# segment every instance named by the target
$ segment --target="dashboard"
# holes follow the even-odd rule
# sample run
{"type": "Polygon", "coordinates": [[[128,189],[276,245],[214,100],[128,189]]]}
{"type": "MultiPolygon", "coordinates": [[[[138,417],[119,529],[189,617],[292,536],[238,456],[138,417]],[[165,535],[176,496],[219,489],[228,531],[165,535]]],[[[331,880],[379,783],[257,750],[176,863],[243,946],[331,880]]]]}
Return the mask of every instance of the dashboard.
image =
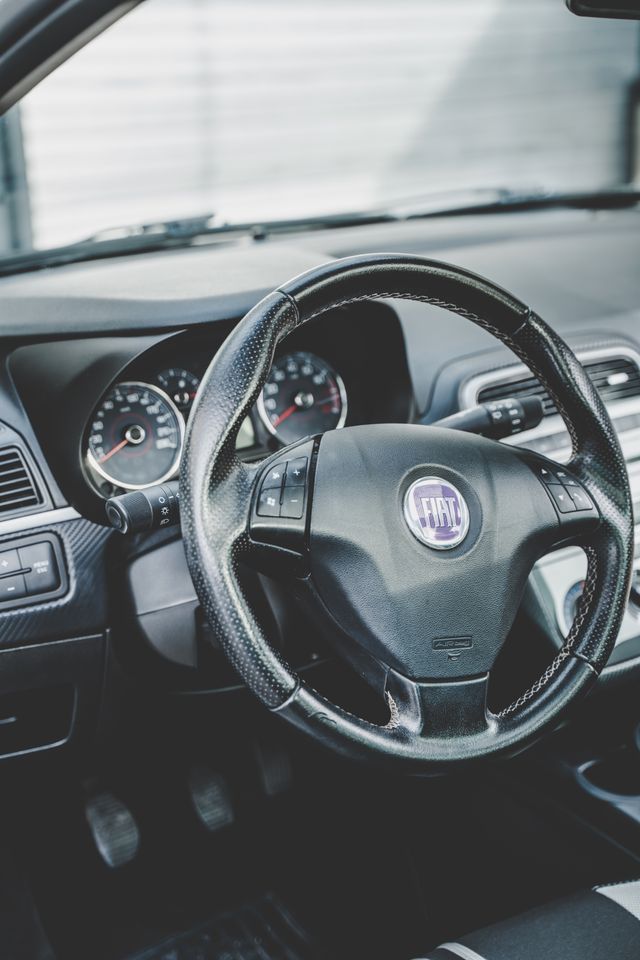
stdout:
{"type": "MultiPolygon", "coordinates": [[[[245,312],[283,280],[334,256],[392,248],[452,261],[490,277],[530,304],[567,339],[590,371],[615,422],[627,461],[636,503],[640,504],[640,218],[633,210],[592,215],[582,211],[551,211],[390,224],[296,235],[291,239],[201,247],[74,265],[1,279],[0,376],[0,666],[0,700],[43,686],[55,688],[47,730],[6,741],[0,726],[0,757],[65,745],[92,722],[103,692],[105,664],[113,652],[142,686],[157,685],[176,694],[229,692],[238,681],[212,642],[187,570],[177,528],[126,539],[106,524],[105,503],[110,496],[178,478],[187,418],[211,360],[245,312]]],[[[238,436],[237,456],[254,462],[305,436],[356,424],[434,422],[482,400],[542,394],[540,385],[501,344],[470,322],[427,304],[385,299],[331,311],[290,335],[278,350],[270,374],[238,436]]],[[[532,574],[523,609],[525,628],[536,625],[536,651],[547,662],[561,643],[580,600],[585,561],[580,550],[563,550],[541,560],[532,574]]],[[[281,651],[300,670],[320,670],[331,656],[314,626],[264,578],[248,577],[245,591],[271,615],[281,651]]],[[[640,618],[633,602],[605,676],[625,683],[640,671],[640,618]]],[[[564,424],[543,395],[546,416],[536,429],[509,439],[562,462],[569,454],[564,424]]]]}

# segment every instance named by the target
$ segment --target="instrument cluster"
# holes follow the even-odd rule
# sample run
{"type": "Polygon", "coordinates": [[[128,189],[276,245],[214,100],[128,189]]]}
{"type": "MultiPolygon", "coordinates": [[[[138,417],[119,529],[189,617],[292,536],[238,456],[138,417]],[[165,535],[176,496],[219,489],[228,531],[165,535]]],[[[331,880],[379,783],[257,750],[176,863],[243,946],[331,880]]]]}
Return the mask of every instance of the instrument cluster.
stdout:
{"type": "MultiPolygon", "coordinates": [[[[136,490],[174,478],[178,475],[187,419],[198,392],[202,374],[199,370],[176,366],[160,369],[147,380],[126,379],[115,384],[103,397],[92,415],[86,437],[85,458],[88,471],[95,484],[107,494],[113,489],[136,490]]],[[[342,427],[346,422],[348,407],[347,390],[341,375],[325,360],[307,351],[294,351],[277,357],[254,410],[241,427],[237,443],[238,451],[260,453],[260,448],[289,444],[306,436],[342,427]]]]}
{"type": "MultiPolygon", "coordinates": [[[[260,395],[239,431],[236,448],[241,459],[257,461],[298,440],[350,425],[384,422],[408,422],[414,417],[414,402],[403,331],[395,311],[388,305],[369,302],[330,312],[291,333],[279,346],[260,395]]],[[[228,321],[186,330],[164,337],[129,361],[111,384],[105,383],[102,395],[83,421],[82,449],[83,479],[88,481],[92,492],[107,498],[126,490],[136,490],[178,478],[187,422],[208,366],[236,322],[228,321]]]]}

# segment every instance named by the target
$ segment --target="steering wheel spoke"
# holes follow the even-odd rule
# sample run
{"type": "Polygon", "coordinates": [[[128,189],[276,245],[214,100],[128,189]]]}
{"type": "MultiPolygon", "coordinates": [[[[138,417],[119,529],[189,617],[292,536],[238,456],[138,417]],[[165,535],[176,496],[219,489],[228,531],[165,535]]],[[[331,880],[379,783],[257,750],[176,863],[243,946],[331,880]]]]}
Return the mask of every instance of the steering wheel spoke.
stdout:
{"type": "Polygon", "coordinates": [[[480,676],[444,682],[417,682],[390,670],[387,676],[385,693],[391,716],[390,726],[396,725],[425,740],[444,740],[481,734],[487,735],[495,724],[495,719],[487,707],[489,672],[480,676]]]}

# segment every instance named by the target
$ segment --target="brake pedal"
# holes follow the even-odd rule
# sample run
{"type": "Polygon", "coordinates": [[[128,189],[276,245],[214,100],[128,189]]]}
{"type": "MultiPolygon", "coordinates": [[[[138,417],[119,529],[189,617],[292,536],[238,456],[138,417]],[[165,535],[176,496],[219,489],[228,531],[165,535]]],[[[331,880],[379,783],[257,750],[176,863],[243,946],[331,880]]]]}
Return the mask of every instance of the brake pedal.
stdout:
{"type": "Polygon", "coordinates": [[[268,797],[276,797],[286,792],[291,788],[293,779],[293,772],[291,760],[289,753],[277,744],[258,741],[255,744],[255,750],[261,782],[265,793],[268,797]]]}
{"type": "Polygon", "coordinates": [[[189,773],[188,784],[192,801],[199,820],[208,831],[213,833],[232,824],[235,818],[229,789],[225,779],[219,774],[214,773],[210,768],[203,764],[193,767],[189,773]]]}
{"type": "Polygon", "coordinates": [[[131,862],[138,852],[140,844],[140,832],[132,813],[126,805],[111,793],[106,791],[94,795],[87,800],[85,810],[86,818],[96,847],[103,861],[111,868],[119,868],[131,862]]]}

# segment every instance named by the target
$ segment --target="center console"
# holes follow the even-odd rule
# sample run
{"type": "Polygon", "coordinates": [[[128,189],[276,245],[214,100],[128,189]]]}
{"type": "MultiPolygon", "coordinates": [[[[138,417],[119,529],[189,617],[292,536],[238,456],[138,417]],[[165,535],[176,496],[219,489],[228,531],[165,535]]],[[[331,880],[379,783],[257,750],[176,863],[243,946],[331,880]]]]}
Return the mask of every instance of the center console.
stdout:
{"type": "MultiPolygon", "coordinates": [[[[628,467],[636,517],[640,519],[640,354],[625,343],[578,351],[578,356],[601,394],[616,429],[628,467]]],[[[542,422],[534,429],[506,438],[504,442],[528,448],[560,463],[567,463],[571,453],[570,439],[563,421],[545,389],[524,365],[518,364],[472,377],[462,386],[459,399],[461,409],[507,397],[539,396],[546,412],[542,422]]],[[[546,556],[537,564],[531,579],[531,585],[545,614],[555,643],[560,647],[570,628],[582,592],[587,565],[585,553],[577,548],[567,548],[546,556]]],[[[607,669],[640,656],[640,607],[633,592],[613,655],[607,669]]],[[[634,581],[640,589],[640,521],[636,526],[636,563],[634,581]]]]}

